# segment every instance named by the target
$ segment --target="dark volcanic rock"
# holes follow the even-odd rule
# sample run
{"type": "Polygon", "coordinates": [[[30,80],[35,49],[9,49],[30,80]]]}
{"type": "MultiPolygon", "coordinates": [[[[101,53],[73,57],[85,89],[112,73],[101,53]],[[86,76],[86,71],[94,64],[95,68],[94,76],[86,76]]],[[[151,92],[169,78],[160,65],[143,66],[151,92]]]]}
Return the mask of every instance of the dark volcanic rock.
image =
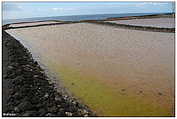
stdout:
{"type": "Polygon", "coordinates": [[[16,107],[19,111],[23,111],[32,109],[33,107],[33,105],[28,101],[24,101],[22,102],[16,107]]]}
{"type": "Polygon", "coordinates": [[[21,116],[27,117],[32,116],[36,116],[36,111],[27,111],[21,116]]]}
{"type": "Polygon", "coordinates": [[[8,62],[7,73],[2,77],[5,79],[10,81],[11,83],[9,90],[10,94],[8,100],[8,104],[6,105],[7,109],[7,111],[2,113],[6,113],[2,115],[11,116],[6,114],[9,114],[7,113],[15,114],[15,116],[70,116],[95,116],[95,114],[88,109],[88,107],[78,102],[77,100],[70,96],[66,93],[57,92],[57,91],[53,84],[48,78],[44,72],[44,70],[40,68],[38,62],[34,61],[31,54],[27,49],[23,47],[23,46],[20,42],[16,40],[4,31],[3,32],[3,44],[8,50],[8,62]]]}

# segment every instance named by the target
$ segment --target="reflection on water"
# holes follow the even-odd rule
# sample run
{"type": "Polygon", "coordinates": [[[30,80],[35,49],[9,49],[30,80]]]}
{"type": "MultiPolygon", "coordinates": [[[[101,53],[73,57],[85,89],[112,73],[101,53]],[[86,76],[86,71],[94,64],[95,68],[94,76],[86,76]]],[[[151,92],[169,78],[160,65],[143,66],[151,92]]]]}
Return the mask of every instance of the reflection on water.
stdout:
{"type": "Polygon", "coordinates": [[[40,60],[47,66],[50,71],[55,72],[58,77],[63,81],[65,86],[75,95],[100,115],[113,116],[141,116],[139,115],[148,116],[155,116],[159,115],[164,116],[168,116],[174,114],[174,37],[174,33],[170,33],[152,32],[121,29],[105,26],[83,23],[72,24],[53,26],[45,26],[33,28],[27,28],[12,30],[8,30],[8,32],[25,41],[25,44],[30,45],[31,49],[40,56],[40,60]]]}

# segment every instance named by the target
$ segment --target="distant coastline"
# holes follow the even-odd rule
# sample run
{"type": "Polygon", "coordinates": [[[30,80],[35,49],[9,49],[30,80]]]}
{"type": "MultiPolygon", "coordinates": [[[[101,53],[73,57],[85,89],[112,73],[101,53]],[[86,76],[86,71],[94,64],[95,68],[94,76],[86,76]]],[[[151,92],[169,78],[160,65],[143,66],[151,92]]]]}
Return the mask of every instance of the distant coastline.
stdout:
{"type": "Polygon", "coordinates": [[[12,19],[2,20],[2,25],[14,23],[27,22],[45,21],[55,20],[60,21],[76,21],[91,20],[102,20],[116,18],[128,17],[139,16],[143,16],[156,15],[173,14],[175,13],[124,13],[126,14],[120,13],[122,14],[103,14],[87,15],[79,15],[65,16],[61,16],[45,17],[36,17],[32,18],[16,19],[12,19]]]}
{"type": "Polygon", "coordinates": [[[97,20],[91,19],[93,20],[86,20],[70,21],[54,20],[55,19],[48,20],[24,21],[13,23],[6,24],[2,27],[4,30],[9,29],[16,29],[20,28],[35,27],[43,26],[58,25],[65,24],[80,23],[84,22],[98,24],[102,25],[106,25],[115,27],[122,28],[138,30],[160,32],[170,32],[174,33],[175,32],[175,28],[169,28],[161,27],[163,28],[152,26],[139,26],[127,24],[113,23],[112,21],[126,20],[139,19],[145,19],[162,18],[173,18],[175,21],[175,14],[173,13],[165,13],[161,14],[151,14],[138,16],[133,16],[115,17],[110,17],[103,19],[97,20]]]}

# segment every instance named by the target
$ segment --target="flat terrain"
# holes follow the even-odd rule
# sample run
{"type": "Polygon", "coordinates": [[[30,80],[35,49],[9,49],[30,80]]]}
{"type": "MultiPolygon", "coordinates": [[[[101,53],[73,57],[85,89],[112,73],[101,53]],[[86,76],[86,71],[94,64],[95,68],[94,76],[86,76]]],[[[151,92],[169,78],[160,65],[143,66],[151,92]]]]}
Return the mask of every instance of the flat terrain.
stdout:
{"type": "Polygon", "coordinates": [[[104,22],[108,22],[120,24],[132,25],[137,26],[148,26],[152,27],[165,28],[175,28],[175,19],[173,18],[149,18],[145,19],[136,19],[126,20],[110,21],[106,21],[104,22]]]}
{"type": "Polygon", "coordinates": [[[7,30],[10,34],[14,36],[27,46],[32,53],[37,55],[41,62],[47,66],[50,71],[55,73],[57,78],[62,79],[63,84],[67,88],[77,97],[85,103],[92,109],[96,111],[98,115],[113,116],[170,116],[174,115],[174,41],[175,33],[169,33],[141,31],[125,29],[121,29],[108,26],[85,23],[77,23],[75,24],[71,24],[47,26],[7,30]]]}
{"type": "Polygon", "coordinates": [[[60,23],[62,22],[50,21],[44,21],[40,22],[32,22],[26,23],[22,23],[18,24],[20,23],[11,24],[10,27],[18,27],[29,26],[40,25],[51,24],[56,23],[60,23]]]}

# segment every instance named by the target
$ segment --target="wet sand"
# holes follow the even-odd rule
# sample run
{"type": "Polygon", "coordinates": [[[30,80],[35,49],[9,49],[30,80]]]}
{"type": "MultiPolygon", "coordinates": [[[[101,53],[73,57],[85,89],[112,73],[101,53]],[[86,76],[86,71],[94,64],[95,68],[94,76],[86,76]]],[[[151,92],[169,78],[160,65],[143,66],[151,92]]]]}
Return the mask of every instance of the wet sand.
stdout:
{"type": "Polygon", "coordinates": [[[175,33],[170,33],[154,32],[120,29],[112,27],[86,23],[78,23],[76,24],[68,24],[56,26],[44,26],[38,27],[7,30],[7,31],[18,39],[28,47],[32,53],[36,54],[42,63],[45,64],[48,70],[55,73],[56,77],[60,77],[65,87],[67,87],[72,93],[86,104],[92,109],[96,111],[98,115],[111,116],[174,116],[174,39],[175,33]]]}
{"type": "Polygon", "coordinates": [[[175,18],[155,18],[151,19],[153,18],[149,19],[151,18],[148,18],[144,19],[136,19],[126,20],[110,21],[104,21],[107,22],[121,24],[131,25],[138,26],[148,26],[152,27],[165,28],[174,28],[175,26],[175,18]]]}

